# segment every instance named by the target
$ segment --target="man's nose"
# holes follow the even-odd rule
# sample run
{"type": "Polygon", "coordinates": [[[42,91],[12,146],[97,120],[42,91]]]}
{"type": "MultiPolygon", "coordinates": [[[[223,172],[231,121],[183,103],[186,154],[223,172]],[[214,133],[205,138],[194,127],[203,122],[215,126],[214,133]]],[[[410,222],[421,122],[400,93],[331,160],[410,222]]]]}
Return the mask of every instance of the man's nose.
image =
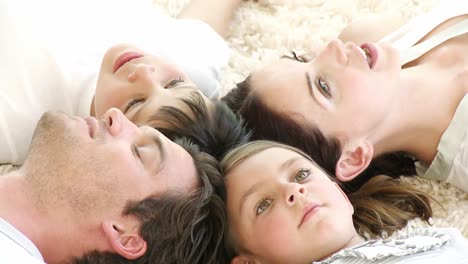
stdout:
{"type": "Polygon", "coordinates": [[[138,131],[138,127],[126,118],[126,117],[119,109],[115,108],[110,108],[103,115],[102,119],[107,125],[107,129],[110,135],[114,137],[126,137],[134,135],[138,131]]]}

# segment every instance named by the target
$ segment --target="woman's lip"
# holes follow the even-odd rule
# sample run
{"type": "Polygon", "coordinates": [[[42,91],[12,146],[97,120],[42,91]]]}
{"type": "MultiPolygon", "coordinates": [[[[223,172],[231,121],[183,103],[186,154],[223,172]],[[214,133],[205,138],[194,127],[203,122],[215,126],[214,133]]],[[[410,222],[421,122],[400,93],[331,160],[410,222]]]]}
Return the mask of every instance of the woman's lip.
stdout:
{"type": "Polygon", "coordinates": [[[376,46],[371,43],[365,43],[361,45],[362,50],[363,49],[367,49],[367,50],[369,53],[371,58],[370,67],[371,69],[374,68],[375,65],[377,61],[378,57],[378,52],[376,46]]]}
{"type": "Polygon", "coordinates": [[[113,73],[114,73],[126,63],[134,59],[139,58],[145,56],[141,54],[136,52],[126,52],[124,53],[118,57],[114,65],[113,69],[113,73]]]}
{"type": "Polygon", "coordinates": [[[305,206],[303,211],[303,215],[301,219],[300,223],[298,226],[299,229],[303,224],[304,223],[316,214],[316,213],[321,207],[322,206],[316,203],[310,203],[305,206]]]}

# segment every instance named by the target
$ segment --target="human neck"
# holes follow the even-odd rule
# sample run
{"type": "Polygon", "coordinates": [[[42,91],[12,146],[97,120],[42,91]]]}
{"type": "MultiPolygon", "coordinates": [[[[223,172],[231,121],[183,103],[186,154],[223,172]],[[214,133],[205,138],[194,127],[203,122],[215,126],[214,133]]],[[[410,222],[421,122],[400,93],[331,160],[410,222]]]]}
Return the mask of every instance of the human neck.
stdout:
{"type": "Polygon", "coordinates": [[[443,133],[448,126],[459,103],[460,95],[452,91],[448,76],[448,72],[436,67],[432,65],[421,65],[401,70],[399,84],[395,88],[395,93],[394,102],[390,110],[390,114],[383,126],[374,132],[370,139],[374,146],[374,156],[399,151],[403,151],[411,154],[423,163],[430,164],[434,158],[437,152],[437,147],[443,133]]]}
{"type": "Polygon", "coordinates": [[[365,242],[365,239],[359,235],[355,230],[353,236],[351,236],[349,240],[342,245],[340,245],[338,246],[338,250],[327,255],[321,259],[320,260],[322,261],[341,251],[346,249],[360,244],[365,242]]]}
{"type": "Polygon", "coordinates": [[[60,208],[48,208],[45,206],[38,206],[32,193],[30,185],[21,170],[22,169],[0,176],[0,217],[12,225],[32,241],[34,245],[38,248],[46,263],[62,263],[70,259],[74,256],[80,256],[98,246],[84,243],[88,241],[94,242],[93,236],[100,232],[99,228],[93,229],[87,228],[89,225],[75,221],[75,217],[60,208]]]}
{"type": "Polygon", "coordinates": [[[356,232],[355,234],[344,248],[347,248],[358,245],[366,241],[365,240],[365,239],[358,234],[356,232]]]}

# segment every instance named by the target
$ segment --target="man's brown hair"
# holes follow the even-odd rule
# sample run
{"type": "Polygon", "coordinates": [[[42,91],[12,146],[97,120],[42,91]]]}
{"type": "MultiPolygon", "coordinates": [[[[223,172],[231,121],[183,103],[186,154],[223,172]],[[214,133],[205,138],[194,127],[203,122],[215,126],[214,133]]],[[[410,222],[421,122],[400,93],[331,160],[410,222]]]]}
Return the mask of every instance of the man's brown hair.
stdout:
{"type": "Polygon", "coordinates": [[[225,209],[223,201],[225,194],[223,181],[220,171],[218,161],[209,155],[199,151],[197,147],[185,139],[177,140],[193,157],[201,185],[197,190],[191,193],[169,193],[160,197],[151,196],[141,201],[129,202],[122,215],[133,215],[141,222],[140,234],[147,243],[147,252],[141,257],[134,260],[128,260],[117,254],[105,252],[93,252],[72,261],[77,264],[102,264],[106,263],[119,264],[142,263],[187,264],[201,263],[200,264],[219,263],[220,255],[219,247],[222,246],[222,240],[225,227],[225,209]]]}

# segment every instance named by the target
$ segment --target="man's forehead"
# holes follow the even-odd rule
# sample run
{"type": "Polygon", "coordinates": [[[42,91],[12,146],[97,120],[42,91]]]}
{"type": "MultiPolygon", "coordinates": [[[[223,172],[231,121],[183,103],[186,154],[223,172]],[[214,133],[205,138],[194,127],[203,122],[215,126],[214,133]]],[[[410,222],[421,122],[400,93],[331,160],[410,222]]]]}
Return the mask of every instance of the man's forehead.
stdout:
{"type": "Polygon", "coordinates": [[[196,149],[191,143],[184,139],[179,139],[173,142],[168,139],[166,140],[170,143],[167,145],[171,145],[170,150],[168,150],[167,165],[167,171],[172,175],[170,180],[181,185],[188,186],[189,189],[195,189],[199,184],[199,175],[197,163],[201,162],[195,157],[196,153],[196,149]]]}

